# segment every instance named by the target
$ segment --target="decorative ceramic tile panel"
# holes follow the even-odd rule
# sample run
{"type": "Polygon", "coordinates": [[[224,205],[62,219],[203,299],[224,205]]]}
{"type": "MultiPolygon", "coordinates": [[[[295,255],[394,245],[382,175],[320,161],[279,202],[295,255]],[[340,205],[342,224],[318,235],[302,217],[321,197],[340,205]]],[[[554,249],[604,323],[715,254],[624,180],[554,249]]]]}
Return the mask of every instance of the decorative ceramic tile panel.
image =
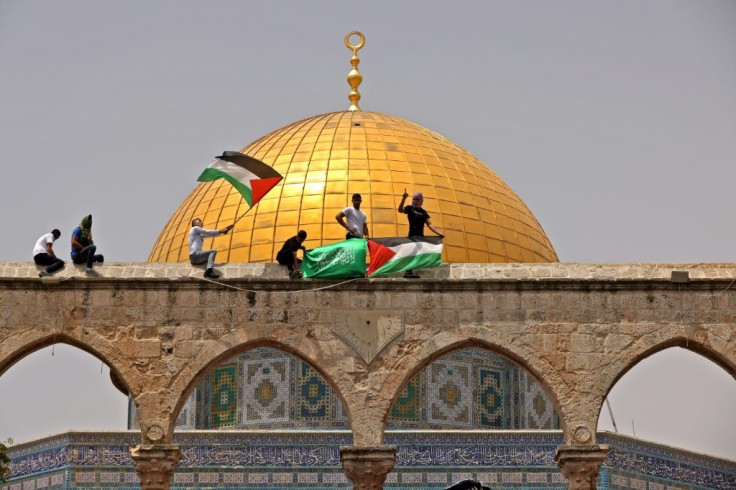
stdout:
{"type": "Polygon", "coordinates": [[[179,472],[175,472],[174,477],[174,483],[194,483],[194,473],[189,472],[185,473],[179,472]]]}
{"type": "Polygon", "coordinates": [[[478,382],[476,391],[477,415],[477,425],[481,427],[499,429],[505,428],[504,413],[504,372],[500,370],[482,368],[478,370],[478,382]]]}
{"type": "Polygon", "coordinates": [[[319,473],[297,473],[297,483],[302,484],[315,484],[319,483],[319,473]]]}
{"type": "MultiPolygon", "coordinates": [[[[174,478],[175,486],[190,488],[236,487],[241,488],[344,488],[348,483],[340,467],[339,447],[353,443],[349,431],[185,431],[175,435],[174,442],[182,447],[182,459],[174,478]]],[[[385,443],[398,447],[396,465],[386,482],[385,488],[418,488],[439,490],[464,479],[475,479],[493,488],[530,488],[565,489],[567,484],[554,463],[555,448],[564,442],[561,431],[386,431],[385,443]]],[[[46,481],[57,481],[53,488],[104,488],[126,490],[138,487],[134,466],[129,454],[121,458],[127,448],[139,442],[139,434],[132,432],[107,432],[103,433],[71,433],[13,446],[9,449],[14,466],[21,469],[11,482],[0,486],[2,490],[43,487],[46,481]]],[[[666,489],[691,490],[710,488],[725,490],[736,488],[736,463],[608,433],[598,433],[597,442],[611,445],[611,450],[601,472],[598,488],[662,490],[666,489]]]]}
{"type": "Polygon", "coordinates": [[[537,381],[527,373],[521,373],[523,381],[524,411],[525,428],[536,429],[549,429],[554,428],[554,422],[555,414],[552,402],[537,381]]]}
{"type": "Polygon", "coordinates": [[[473,422],[472,405],[473,396],[472,389],[473,382],[472,377],[472,366],[468,364],[439,360],[429,366],[427,375],[428,423],[433,424],[457,427],[471,427],[473,422]]]}
{"type": "Polygon", "coordinates": [[[187,400],[178,417],[175,426],[175,430],[192,430],[196,428],[196,410],[197,390],[195,389],[191,396],[187,400]]]}
{"type": "Polygon", "coordinates": [[[420,422],[420,376],[417,374],[411,378],[407,384],[405,385],[391,409],[390,415],[390,419],[394,421],[405,422],[420,422]]]}
{"type": "Polygon", "coordinates": [[[292,484],[294,480],[294,475],[291,473],[274,473],[272,476],[272,482],[282,484],[292,484]]]}
{"type": "Polygon", "coordinates": [[[203,484],[201,483],[209,484],[220,483],[220,477],[219,473],[215,472],[200,472],[196,474],[198,483],[203,484]]]}
{"type": "Polygon", "coordinates": [[[266,473],[249,473],[247,476],[248,484],[263,484],[268,483],[269,479],[269,475],[266,473]]]}
{"type": "Polygon", "coordinates": [[[248,361],[244,363],[244,371],[243,388],[244,394],[243,425],[249,425],[286,422],[290,419],[290,399],[291,395],[290,374],[290,360],[287,356],[264,360],[248,361]]]}
{"type": "Polygon", "coordinates": [[[226,484],[240,484],[244,483],[245,479],[245,475],[241,473],[223,473],[223,478],[222,482],[226,484]]]}
{"type": "Polygon", "coordinates": [[[402,473],[401,478],[402,483],[414,484],[418,484],[422,483],[422,473],[416,472],[410,473],[402,473]]]}
{"type": "Polygon", "coordinates": [[[333,391],[322,376],[318,372],[303,361],[297,361],[298,370],[296,392],[296,419],[302,421],[326,422],[334,418],[332,401],[334,397],[333,391]]]}
{"type": "Polygon", "coordinates": [[[235,426],[237,422],[237,366],[232,364],[218,367],[214,373],[212,383],[210,412],[212,428],[218,428],[235,426]]]}
{"type": "Polygon", "coordinates": [[[548,483],[548,473],[542,473],[530,472],[526,474],[526,483],[548,483]]]}

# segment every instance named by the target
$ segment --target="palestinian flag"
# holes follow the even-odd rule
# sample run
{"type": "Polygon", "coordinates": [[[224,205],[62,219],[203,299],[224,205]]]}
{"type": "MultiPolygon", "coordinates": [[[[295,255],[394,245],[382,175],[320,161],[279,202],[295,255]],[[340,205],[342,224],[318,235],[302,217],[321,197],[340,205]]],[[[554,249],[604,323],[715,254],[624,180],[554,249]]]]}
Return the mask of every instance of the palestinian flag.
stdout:
{"type": "Polygon", "coordinates": [[[311,249],[305,252],[301,270],[304,278],[347,278],[366,277],[366,257],[367,247],[366,240],[360,239],[351,239],[311,249]]]}
{"type": "Polygon", "coordinates": [[[407,238],[380,238],[368,240],[368,245],[370,256],[370,262],[367,273],[369,277],[401,271],[433,267],[442,265],[441,256],[443,246],[441,237],[428,237],[416,236],[407,238]]]}
{"type": "Polygon", "coordinates": [[[197,180],[203,182],[208,182],[223,178],[229,182],[243,197],[251,208],[274,187],[283,177],[271,167],[263,162],[239,152],[228,151],[214,160],[202,173],[197,180]]]}

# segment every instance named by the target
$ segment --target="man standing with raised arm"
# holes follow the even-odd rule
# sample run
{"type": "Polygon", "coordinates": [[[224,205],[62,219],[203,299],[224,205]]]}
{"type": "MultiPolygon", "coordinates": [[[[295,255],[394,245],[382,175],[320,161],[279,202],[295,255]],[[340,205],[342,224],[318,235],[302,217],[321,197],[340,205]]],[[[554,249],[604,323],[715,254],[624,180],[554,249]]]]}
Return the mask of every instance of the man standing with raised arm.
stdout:
{"type": "MultiPolygon", "coordinates": [[[[438,236],[443,237],[445,236],[432,225],[429,214],[422,207],[423,201],[423,197],[422,193],[418,191],[413,193],[411,205],[404,205],[409,193],[405,190],[398,208],[398,212],[407,215],[409,226],[408,237],[420,236],[424,237],[424,227],[425,225],[438,236]]],[[[420,278],[411,270],[407,270],[404,275],[405,278],[420,278]]]]}

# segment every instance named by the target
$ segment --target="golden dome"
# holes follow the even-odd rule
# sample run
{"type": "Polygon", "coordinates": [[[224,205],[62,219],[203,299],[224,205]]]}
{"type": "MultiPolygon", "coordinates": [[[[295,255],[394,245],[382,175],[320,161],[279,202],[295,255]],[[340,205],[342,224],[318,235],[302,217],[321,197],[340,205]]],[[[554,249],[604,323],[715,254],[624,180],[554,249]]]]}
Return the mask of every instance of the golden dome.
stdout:
{"type": "MultiPolygon", "coordinates": [[[[407,217],[396,212],[403,192],[421,191],[424,196],[424,207],[430,214],[433,225],[445,233],[443,261],[479,263],[496,262],[557,262],[557,255],[537,220],[519,197],[488,167],[468,152],[440,135],[409,121],[376,112],[346,111],[319,115],[290,124],[255,141],[240,151],[271,165],[284,179],[239,220],[230,234],[207,239],[204,247],[217,249],[217,262],[273,262],[284,241],[303,229],[308,232],[307,249],[344,240],[345,230],[335,221],[335,215],[351,204],[351,194],[360,193],[363,199],[361,209],[367,214],[370,237],[406,236],[408,229],[407,217]]],[[[224,228],[248,209],[247,204],[230,184],[221,180],[199,183],[174,214],[162,231],[149,256],[151,262],[188,262],[188,231],[194,218],[201,217],[205,228],[224,228]]]]}

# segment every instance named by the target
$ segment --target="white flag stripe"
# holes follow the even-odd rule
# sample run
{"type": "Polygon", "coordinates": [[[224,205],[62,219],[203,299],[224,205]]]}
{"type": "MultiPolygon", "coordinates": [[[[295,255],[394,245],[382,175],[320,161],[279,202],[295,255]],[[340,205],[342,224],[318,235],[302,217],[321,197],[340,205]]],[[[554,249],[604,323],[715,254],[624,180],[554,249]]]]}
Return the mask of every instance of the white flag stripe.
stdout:
{"type": "Polygon", "coordinates": [[[209,165],[209,168],[217,169],[226,173],[241,182],[247,183],[250,188],[249,182],[252,180],[256,180],[260,179],[259,177],[241,166],[221,159],[216,159],[213,163],[209,165]]]}
{"type": "Polygon", "coordinates": [[[442,251],[442,244],[434,244],[426,242],[411,242],[392,247],[389,248],[396,253],[390,260],[395,260],[400,258],[424,254],[431,254],[429,253],[440,254],[442,251]]]}

